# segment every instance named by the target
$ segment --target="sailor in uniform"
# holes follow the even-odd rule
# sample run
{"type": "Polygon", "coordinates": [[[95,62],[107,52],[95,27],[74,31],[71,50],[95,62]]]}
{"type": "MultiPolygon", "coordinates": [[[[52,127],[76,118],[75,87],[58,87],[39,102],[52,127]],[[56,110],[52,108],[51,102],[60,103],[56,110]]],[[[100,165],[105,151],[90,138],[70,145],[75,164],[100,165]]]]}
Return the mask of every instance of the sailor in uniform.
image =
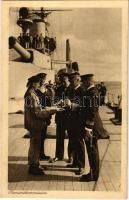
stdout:
{"type": "Polygon", "coordinates": [[[46,119],[55,113],[57,110],[56,108],[52,109],[47,109],[45,108],[43,109],[38,96],[36,93],[36,91],[39,87],[40,89],[40,82],[41,80],[36,76],[34,76],[30,78],[29,77],[27,85],[28,87],[26,92],[24,96],[24,123],[25,129],[27,129],[30,133],[30,145],[28,155],[29,172],[30,174],[39,175],[44,175],[44,173],[43,169],[40,165],[39,160],[40,151],[41,143],[41,138],[42,130],[47,127],[47,124],[46,119]]]}

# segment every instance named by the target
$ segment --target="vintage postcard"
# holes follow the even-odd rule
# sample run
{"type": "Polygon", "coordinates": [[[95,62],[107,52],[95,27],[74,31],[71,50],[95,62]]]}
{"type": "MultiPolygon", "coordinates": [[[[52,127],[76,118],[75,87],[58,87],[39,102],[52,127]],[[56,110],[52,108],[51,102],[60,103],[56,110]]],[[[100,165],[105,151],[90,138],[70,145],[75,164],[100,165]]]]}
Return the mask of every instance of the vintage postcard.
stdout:
{"type": "Polygon", "coordinates": [[[8,197],[77,198],[106,198],[123,199],[127,197],[127,40],[128,18],[128,1],[122,1],[15,1],[3,1],[2,6],[2,51],[1,90],[2,105],[1,109],[2,117],[0,149],[0,197],[8,197]]]}

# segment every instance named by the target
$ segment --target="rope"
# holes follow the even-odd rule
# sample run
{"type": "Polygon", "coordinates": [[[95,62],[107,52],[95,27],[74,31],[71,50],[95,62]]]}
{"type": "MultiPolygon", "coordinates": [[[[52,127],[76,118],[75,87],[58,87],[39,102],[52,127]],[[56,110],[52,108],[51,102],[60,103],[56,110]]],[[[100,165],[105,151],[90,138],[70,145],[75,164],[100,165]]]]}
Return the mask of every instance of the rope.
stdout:
{"type": "MultiPolygon", "coordinates": [[[[110,139],[109,139],[106,149],[103,155],[102,159],[100,163],[100,169],[99,170],[101,171],[103,161],[107,153],[110,143],[110,139]]],[[[92,191],[95,191],[97,185],[97,181],[95,181],[95,183],[92,189],[92,191]]]]}

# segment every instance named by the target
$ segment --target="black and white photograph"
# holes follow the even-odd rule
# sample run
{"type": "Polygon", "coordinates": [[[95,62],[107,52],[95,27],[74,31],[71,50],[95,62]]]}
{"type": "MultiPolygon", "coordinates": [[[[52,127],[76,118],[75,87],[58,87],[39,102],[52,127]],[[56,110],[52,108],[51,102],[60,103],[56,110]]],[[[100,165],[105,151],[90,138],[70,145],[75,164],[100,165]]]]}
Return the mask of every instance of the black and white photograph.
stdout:
{"type": "Polygon", "coordinates": [[[7,176],[8,194],[43,194],[51,192],[63,192],[67,194],[82,194],[87,198],[84,192],[92,192],[91,197],[96,197],[96,192],[105,192],[105,198],[111,195],[120,194],[124,191],[124,196],[126,196],[125,187],[123,190],[123,182],[126,183],[126,161],[125,163],[127,145],[126,114],[125,106],[126,100],[127,63],[123,61],[123,51],[126,55],[126,43],[122,41],[126,30],[123,24],[123,13],[126,6],[123,8],[119,6],[99,6],[95,4],[88,6],[85,1],[84,6],[78,6],[78,0],[69,5],[65,4],[50,4],[38,2],[36,7],[28,3],[17,4],[8,6],[8,31],[6,41],[8,48],[8,58],[7,62],[8,86],[8,137],[5,146],[8,150],[7,154],[8,160],[7,176]],[[123,172],[123,166],[125,166],[125,171],[123,172]]]}

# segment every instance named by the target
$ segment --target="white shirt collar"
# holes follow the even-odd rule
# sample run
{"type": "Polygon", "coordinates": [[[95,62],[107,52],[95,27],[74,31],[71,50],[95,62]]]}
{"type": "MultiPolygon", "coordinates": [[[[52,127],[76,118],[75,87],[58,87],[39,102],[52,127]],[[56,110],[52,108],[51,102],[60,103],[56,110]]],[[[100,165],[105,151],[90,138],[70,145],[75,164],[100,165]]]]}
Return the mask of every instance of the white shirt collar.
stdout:
{"type": "Polygon", "coordinates": [[[89,90],[91,88],[95,87],[95,85],[93,84],[86,89],[89,90]]]}
{"type": "Polygon", "coordinates": [[[73,89],[77,90],[80,86],[80,84],[73,89]]]}

